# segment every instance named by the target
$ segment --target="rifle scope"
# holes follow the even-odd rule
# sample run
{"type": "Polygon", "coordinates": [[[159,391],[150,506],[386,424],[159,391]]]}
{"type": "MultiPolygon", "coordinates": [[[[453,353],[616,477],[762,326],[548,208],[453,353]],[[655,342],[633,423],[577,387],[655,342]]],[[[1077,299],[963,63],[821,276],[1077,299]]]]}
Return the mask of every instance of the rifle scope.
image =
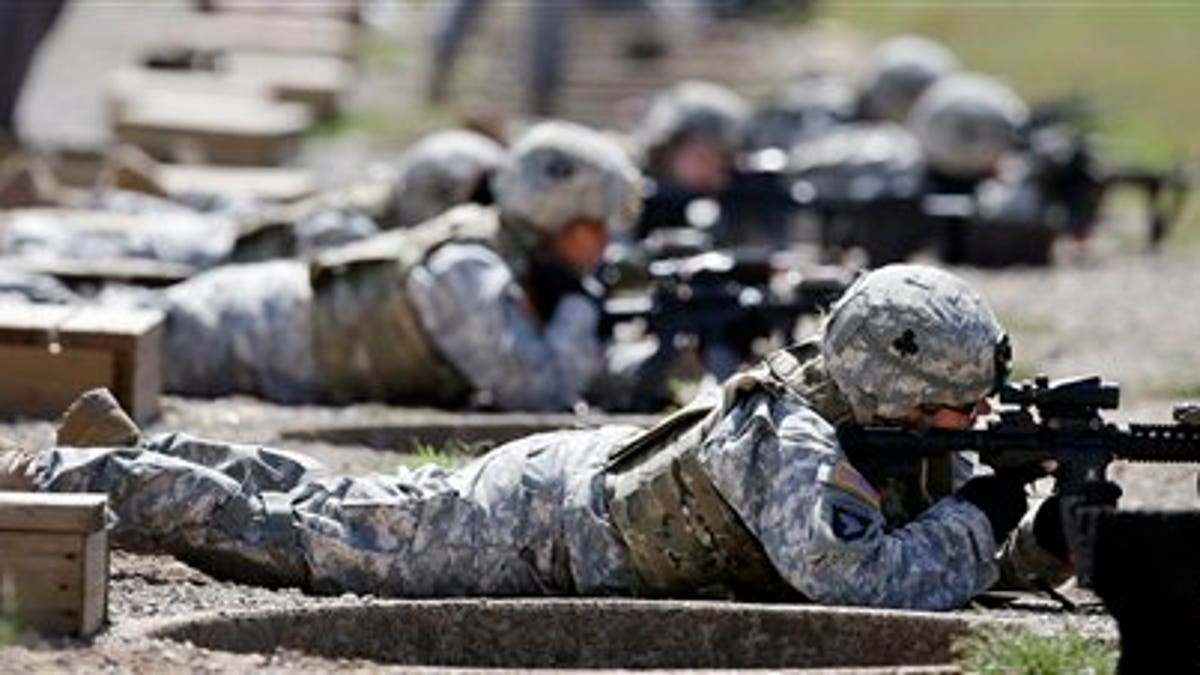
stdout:
{"type": "Polygon", "coordinates": [[[1081,413],[1090,411],[1115,409],[1119,406],[1120,388],[1118,383],[1102,381],[1099,376],[1088,376],[1050,382],[1046,376],[1040,374],[1032,382],[1024,381],[1006,385],[1000,389],[999,399],[1001,403],[1037,408],[1041,413],[1060,414],[1081,413]]]}

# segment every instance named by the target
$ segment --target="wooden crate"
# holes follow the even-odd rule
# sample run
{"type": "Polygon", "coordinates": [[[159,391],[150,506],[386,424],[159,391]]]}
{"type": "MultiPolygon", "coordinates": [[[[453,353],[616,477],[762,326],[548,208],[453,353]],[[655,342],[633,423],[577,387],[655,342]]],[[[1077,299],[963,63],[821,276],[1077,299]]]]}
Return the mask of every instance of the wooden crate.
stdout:
{"type": "Polygon", "coordinates": [[[97,631],[106,619],[109,549],[105,521],[106,496],[102,494],[62,494],[19,492],[0,492],[0,616],[15,620],[19,628],[48,633],[88,635],[97,631]]]}
{"type": "Polygon", "coordinates": [[[164,316],[160,311],[70,306],[13,304],[0,306],[0,371],[5,375],[0,381],[0,414],[58,417],[79,394],[96,387],[109,387],[128,414],[141,423],[157,416],[162,385],[164,338],[164,316]]]}

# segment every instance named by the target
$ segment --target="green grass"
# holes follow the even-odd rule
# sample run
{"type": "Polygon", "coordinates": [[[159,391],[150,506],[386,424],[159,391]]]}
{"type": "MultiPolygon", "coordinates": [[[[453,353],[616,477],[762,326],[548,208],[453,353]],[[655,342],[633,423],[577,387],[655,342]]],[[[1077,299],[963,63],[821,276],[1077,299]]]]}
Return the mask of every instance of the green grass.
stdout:
{"type": "Polygon", "coordinates": [[[463,453],[461,449],[453,446],[442,448],[423,443],[415,443],[410,455],[405,456],[400,460],[401,464],[409,468],[415,468],[429,464],[434,464],[445,468],[452,469],[462,465],[467,456],[463,453]]]}
{"type": "Polygon", "coordinates": [[[1039,635],[1024,629],[998,628],[978,629],[955,645],[959,665],[966,673],[1040,675],[1064,675],[1078,673],[1087,673],[1095,675],[1107,675],[1115,672],[1118,653],[1116,646],[1101,640],[1084,636],[1071,631],[1053,635],[1039,635]]]}
{"type": "Polygon", "coordinates": [[[454,121],[451,115],[442,108],[415,102],[412,106],[402,111],[380,108],[373,108],[350,111],[344,115],[324,120],[315,125],[310,133],[318,139],[329,139],[352,133],[387,139],[390,142],[404,143],[413,140],[428,132],[452,126],[454,121]]]}
{"type": "MultiPolygon", "coordinates": [[[[1099,114],[1097,131],[1115,161],[1145,163],[1163,168],[1180,159],[1200,160],[1200,87],[1193,86],[1200,55],[1200,2],[1146,2],[1099,0],[1062,0],[1053,3],[981,1],[977,2],[848,0],[820,4],[818,12],[821,19],[848,24],[875,38],[910,32],[935,38],[953,49],[968,68],[994,74],[1006,80],[1030,102],[1076,93],[1095,97],[1099,114]]],[[[1195,209],[1169,241],[1172,247],[1200,247],[1200,213],[1195,209]]]]}
{"type": "Polygon", "coordinates": [[[17,644],[20,634],[18,627],[12,622],[4,619],[0,619],[0,648],[11,645],[17,644]]]}

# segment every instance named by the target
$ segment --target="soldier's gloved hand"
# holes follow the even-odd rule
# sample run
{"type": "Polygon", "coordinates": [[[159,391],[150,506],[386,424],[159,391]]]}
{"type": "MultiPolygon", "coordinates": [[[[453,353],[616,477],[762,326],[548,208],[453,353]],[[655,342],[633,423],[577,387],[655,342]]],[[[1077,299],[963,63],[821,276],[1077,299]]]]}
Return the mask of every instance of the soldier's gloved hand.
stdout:
{"type": "Polygon", "coordinates": [[[1016,527],[1027,509],[1026,484],[1045,474],[1039,466],[1035,476],[1032,470],[1019,469],[1000,472],[992,475],[975,477],[962,486],[956,493],[959,498],[969,502],[984,512],[990,522],[996,543],[1002,543],[1016,527]]]}
{"type": "Polygon", "coordinates": [[[600,303],[602,291],[594,280],[568,265],[552,260],[537,260],[530,267],[530,296],[535,309],[543,321],[549,321],[561,299],[567,295],[577,294],[600,303]]]}
{"type": "Polygon", "coordinates": [[[1039,507],[1033,522],[1033,533],[1036,544],[1042,549],[1067,565],[1072,563],[1062,519],[1060,497],[1055,495],[1046,499],[1039,507]]]}

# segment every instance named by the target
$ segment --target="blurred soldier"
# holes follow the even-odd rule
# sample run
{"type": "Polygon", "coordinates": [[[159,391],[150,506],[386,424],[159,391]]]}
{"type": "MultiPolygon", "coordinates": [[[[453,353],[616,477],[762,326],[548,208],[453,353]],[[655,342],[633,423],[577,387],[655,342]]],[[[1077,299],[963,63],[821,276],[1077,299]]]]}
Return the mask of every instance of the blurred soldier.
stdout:
{"type": "Polygon", "coordinates": [[[638,213],[641,178],[618,146],[595,131],[567,123],[545,123],[532,128],[517,142],[492,180],[497,206],[463,205],[414,228],[392,231],[318,254],[310,264],[286,261],[220,268],[166,290],[163,302],[167,311],[167,387],[178,393],[213,396],[245,391],[283,402],[377,400],[451,406],[468,403],[517,410],[569,410],[602,363],[597,333],[600,311],[588,288],[588,272],[597,265],[611,229],[628,227],[638,213]]]}
{"type": "Polygon", "coordinates": [[[872,51],[860,76],[860,111],[863,118],[904,123],[912,106],[926,88],[942,78],[959,70],[959,62],[948,49],[923,37],[911,35],[892,38],[881,43],[872,51]]]}
{"type": "Polygon", "coordinates": [[[946,77],[929,87],[912,108],[908,123],[920,142],[928,162],[934,172],[945,178],[972,182],[993,174],[1000,160],[1017,148],[1018,136],[1030,116],[1027,107],[1013,91],[995,78],[973,73],[963,73],[946,77]]]}
{"type": "Polygon", "coordinates": [[[788,84],[778,98],[757,109],[747,126],[744,148],[751,151],[773,148],[786,151],[803,141],[818,137],[854,120],[857,113],[857,94],[850,84],[831,74],[814,73],[803,76],[788,84]]]}
{"type": "Polygon", "coordinates": [[[272,204],[249,198],[230,198],[215,193],[185,192],[169,196],[155,178],[157,163],[135,147],[125,146],[114,149],[106,159],[97,188],[77,189],[59,186],[45,163],[34,160],[0,167],[0,186],[14,181],[43,186],[23,193],[53,196],[44,202],[28,201],[20,206],[59,207],[55,210],[15,212],[0,220],[0,253],[6,256],[81,259],[137,258],[188,264],[204,269],[230,260],[242,262],[295,256],[369,237],[384,229],[410,226],[437,215],[453,206],[470,202],[491,203],[487,180],[504,159],[504,148],[485,136],[464,130],[448,130],[431,133],[406,150],[394,172],[387,166],[374,166],[365,178],[290,204],[272,204]],[[96,216],[74,217],[73,209],[116,214],[117,227],[96,216]],[[121,215],[144,216],[149,214],[174,220],[174,226],[165,229],[156,219],[123,219],[121,215]]]}
{"type": "Polygon", "coordinates": [[[715,227],[720,212],[704,217],[711,209],[697,211],[692,205],[702,200],[706,203],[719,203],[731,187],[735,159],[741,144],[749,109],[737,94],[717,84],[689,80],[679,84],[658,96],[632,136],[643,153],[643,167],[653,182],[638,230],[641,237],[658,228],[694,226],[715,227]]]}
{"type": "Polygon", "coordinates": [[[741,144],[744,127],[749,111],[741,97],[723,86],[704,81],[685,81],[658,96],[634,133],[634,138],[644,153],[644,162],[647,174],[659,183],[694,192],[715,194],[728,184],[733,158],[741,144]]]}
{"type": "Polygon", "coordinates": [[[387,226],[406,227],[425,221],[456,205],[470,202],[490,203],[490,195],[486,195],[490,176],[502,165],[505,150],[499,143],[479,133],[463,130],[448,130],[430,133],[408,149],[401,161],[392,198],[395,221],[387,226]]]}
{"type": "Polygon", "coordinates": [[[834,307],[821,336],[775,354],[646,432],[626,427],[544,433],[511,442],[454,472],[432,465],[390,476],[334,477],[303,456],[256,447],[214,443],[169,433],[133,447],[138,431],[112,404],[82,399],[65,417],[58,444],[111,446],[102,450],[62,446],[33,455],[15,452],[0,456],[0,487],[61,491],[106,491],[117,520],[112,534],[119,545],[172,553],[212,573],[258,584],[293,585],[324,593],[356,592],[383,595],[588,595],[709,596],[933,609],[957,608],[1007,574],[1012,580],[1061,582],[1068,572],[1058,507],[1050,501],[1028,512],[1024,476],[1002,474],[973,477],[965,461],[913,467],[902,461],[855,465],[838,442],[834,427],[849,420],[917,428],[963,428],[988,409],[985,397],[1007,370],[1008,344],[986,302],[959,279],[931,268],[898,265],[868,274],[834,307]]]}

